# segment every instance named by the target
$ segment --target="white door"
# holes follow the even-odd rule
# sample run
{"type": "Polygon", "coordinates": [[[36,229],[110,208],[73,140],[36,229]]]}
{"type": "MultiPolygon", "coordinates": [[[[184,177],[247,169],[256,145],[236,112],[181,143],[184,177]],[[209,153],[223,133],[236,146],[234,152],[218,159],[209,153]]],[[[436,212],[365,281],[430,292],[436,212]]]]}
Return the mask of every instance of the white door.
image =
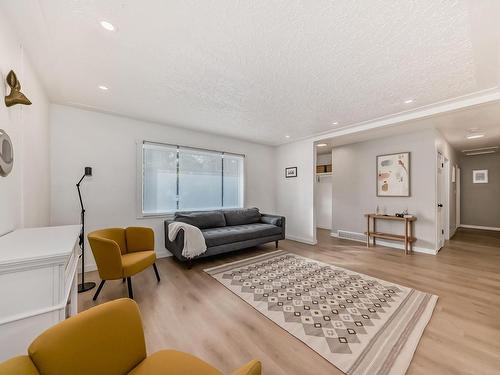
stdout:
{"type": "Polygon", "coordinates": [[[456,176],[455,182],[456,180],[456,228],[459,228],[461,223],[460,216],[460,211],[461,181],[461,171],[459,167],[456,167],[456,173],[455,178],[456,176]]]}
{"type": "Polygon", "coordinates": [[[444,197],[446,184],[445,183],[444,159],[442,154],[438,152],[437,159],[437,216],[436,214],[437,222],[437,229],[438,247],[439,249],[444,246],[445,240],[445,227],[444,229],[445,220],[444,216],[445,212],[444,204],[445,200],[444,197]]]}

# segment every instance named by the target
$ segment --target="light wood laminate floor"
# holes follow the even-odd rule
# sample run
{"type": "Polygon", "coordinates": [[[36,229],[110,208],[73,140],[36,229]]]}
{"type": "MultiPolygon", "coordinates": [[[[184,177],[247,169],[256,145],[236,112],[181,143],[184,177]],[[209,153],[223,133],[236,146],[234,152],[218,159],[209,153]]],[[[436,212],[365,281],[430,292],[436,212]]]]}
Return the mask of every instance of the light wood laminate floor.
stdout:
{"type": "MultiPolygon", "coordinates": [[[[439,299],[432,318],[424,333],[407,374],[475,374],[479,375],[500,374],[500,232],[491,232],[461,229],[437,256],[422,254],[405,256],[403,251],[379,247],[368,249],[361,243],[331,238],[326,230],[318,230],[318,245],[312,246],[292,241],[281,241],[278,248],[437,295],[439,299]]],[[[203,272],[205,268],[274,250],[274,243],[259,248],[196,263],[192,270],[188,270],[171,258],[157,260],[161,281],[157,285],[153,270],[149,269],[133,278],[134,296],[141,309],[149,353],[165,348],[173,348],[192,353],[228,373],[252,358],[261,359],[265,375],[302,375],[343,374],[311,349],[262,315],[203,272]]],[[[97,301],[91,301],[95,290],[79,295],[79,309],[84,310],[99,303],[127,296],[126,284],[117,281],[107,282],[97,301]]],[[[89,272],[88,279],[99,282],[97,272],[89,272]]]]}

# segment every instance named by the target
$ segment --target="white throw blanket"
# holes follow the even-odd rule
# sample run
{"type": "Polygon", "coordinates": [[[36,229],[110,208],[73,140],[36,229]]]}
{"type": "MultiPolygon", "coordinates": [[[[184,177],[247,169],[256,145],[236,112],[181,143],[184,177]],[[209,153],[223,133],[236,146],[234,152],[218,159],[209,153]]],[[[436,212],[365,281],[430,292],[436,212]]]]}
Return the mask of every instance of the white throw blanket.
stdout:
{"type": "Polygon", "coordinates": [[[180,229],[184,230],[184,244],[182,254],[185,258],[191,259],[195,257],[204,253],[207,249],[206,245],[205,240],[200,229],[199,228],[189,224],[175,221],[168,225],[168,237],[170,241],[174,241],[180,229]]]}

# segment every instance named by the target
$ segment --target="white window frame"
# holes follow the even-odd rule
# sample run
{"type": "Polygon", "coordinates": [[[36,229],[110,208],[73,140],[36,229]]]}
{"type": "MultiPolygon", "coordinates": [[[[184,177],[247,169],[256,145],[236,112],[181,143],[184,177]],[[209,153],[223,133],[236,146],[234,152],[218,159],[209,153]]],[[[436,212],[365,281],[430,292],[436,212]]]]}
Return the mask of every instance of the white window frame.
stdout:
{"type": "MultiPolygon", "coordinates": [[[[146,140],[138,140],[136,143],[136,219],[161,218],[173,218],[174,214],[177,210],[171,212],[159,213],[144,213],[143,208],[144,168],[144,162],[143,145],[147,143],[152,144],[156,144],[162,146],[166,146],[190,149],[213,152],[224,154],[240,156],[243,157],[242,190],[242,207],[245,207],[246,201],[246,156],[243,154],[202,148],[190,146],[173,144],[146,140]]],[[[199,211],[209,211],[214,209],[199,209],[199,211]]],[[[225,207],[220,207],[218,209],[222,209],[225,207]]]]}

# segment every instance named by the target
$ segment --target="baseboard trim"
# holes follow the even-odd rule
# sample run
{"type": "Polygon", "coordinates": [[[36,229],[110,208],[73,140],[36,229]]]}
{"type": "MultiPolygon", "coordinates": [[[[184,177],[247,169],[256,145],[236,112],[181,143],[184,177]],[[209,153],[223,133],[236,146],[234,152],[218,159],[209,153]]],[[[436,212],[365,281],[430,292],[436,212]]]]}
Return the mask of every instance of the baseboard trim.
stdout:
{"type": "Polygon", "coordinates": [[[479,226],[475,225],[470,225],[460,224],[461,229],[462,228],[475,229],[483,230],[496,231],[500,231],[500,228],[496,227],[479,226]]]}
{"type": "Polygon", "coordinates": [[[296,236],[291,235],[287,235],[284,237],[288,240],[290,240],[307,244],[312,245],[316,245],[317,243],[318,242],[307,238],[304,238],[296,236]]]}
{"type": "MultiPolygon", "coordinates": [[[[377,240],[377,245],[403,250],[404,248],[404,244],[400,243],[386,241],[378,239],[377,240]]],[[[439,250],[437,250],[426,248],[421,247],[413,246],[413,251],[415,252],[433,255],[437,255],[437,254],[439,250]]],[[[366,241],[354,239],[348,239],[342,238],[343,240],[357,242],[366,244],[366,241]]],[[[332,232],[330,234],[331,237],[339,238],[338,233],[332,232]]],[[[360,235],[364,235],[365,234],[354,232],[352,233],[356,233],[360,235]]]]}
{"type": "MultiPolygon", "coordinates": [[[[98,270],[95,262],[91,262],[93,263],[86,263],[85,266],[85,273],[98,270]]],[[[163,252],[157,252],[157,259],[168,257],[172,256],[172,254],[166,251],[161,251],[163,252]]],[[[79,264],[78,269],[78,274],[81,274],[81,264],[79,264]]]]}
{"type": "Polygon", "coordinates": [[[331,230],[331,227],[317,225],[317,228],[321,229],[330,230],[331,230]]]}

